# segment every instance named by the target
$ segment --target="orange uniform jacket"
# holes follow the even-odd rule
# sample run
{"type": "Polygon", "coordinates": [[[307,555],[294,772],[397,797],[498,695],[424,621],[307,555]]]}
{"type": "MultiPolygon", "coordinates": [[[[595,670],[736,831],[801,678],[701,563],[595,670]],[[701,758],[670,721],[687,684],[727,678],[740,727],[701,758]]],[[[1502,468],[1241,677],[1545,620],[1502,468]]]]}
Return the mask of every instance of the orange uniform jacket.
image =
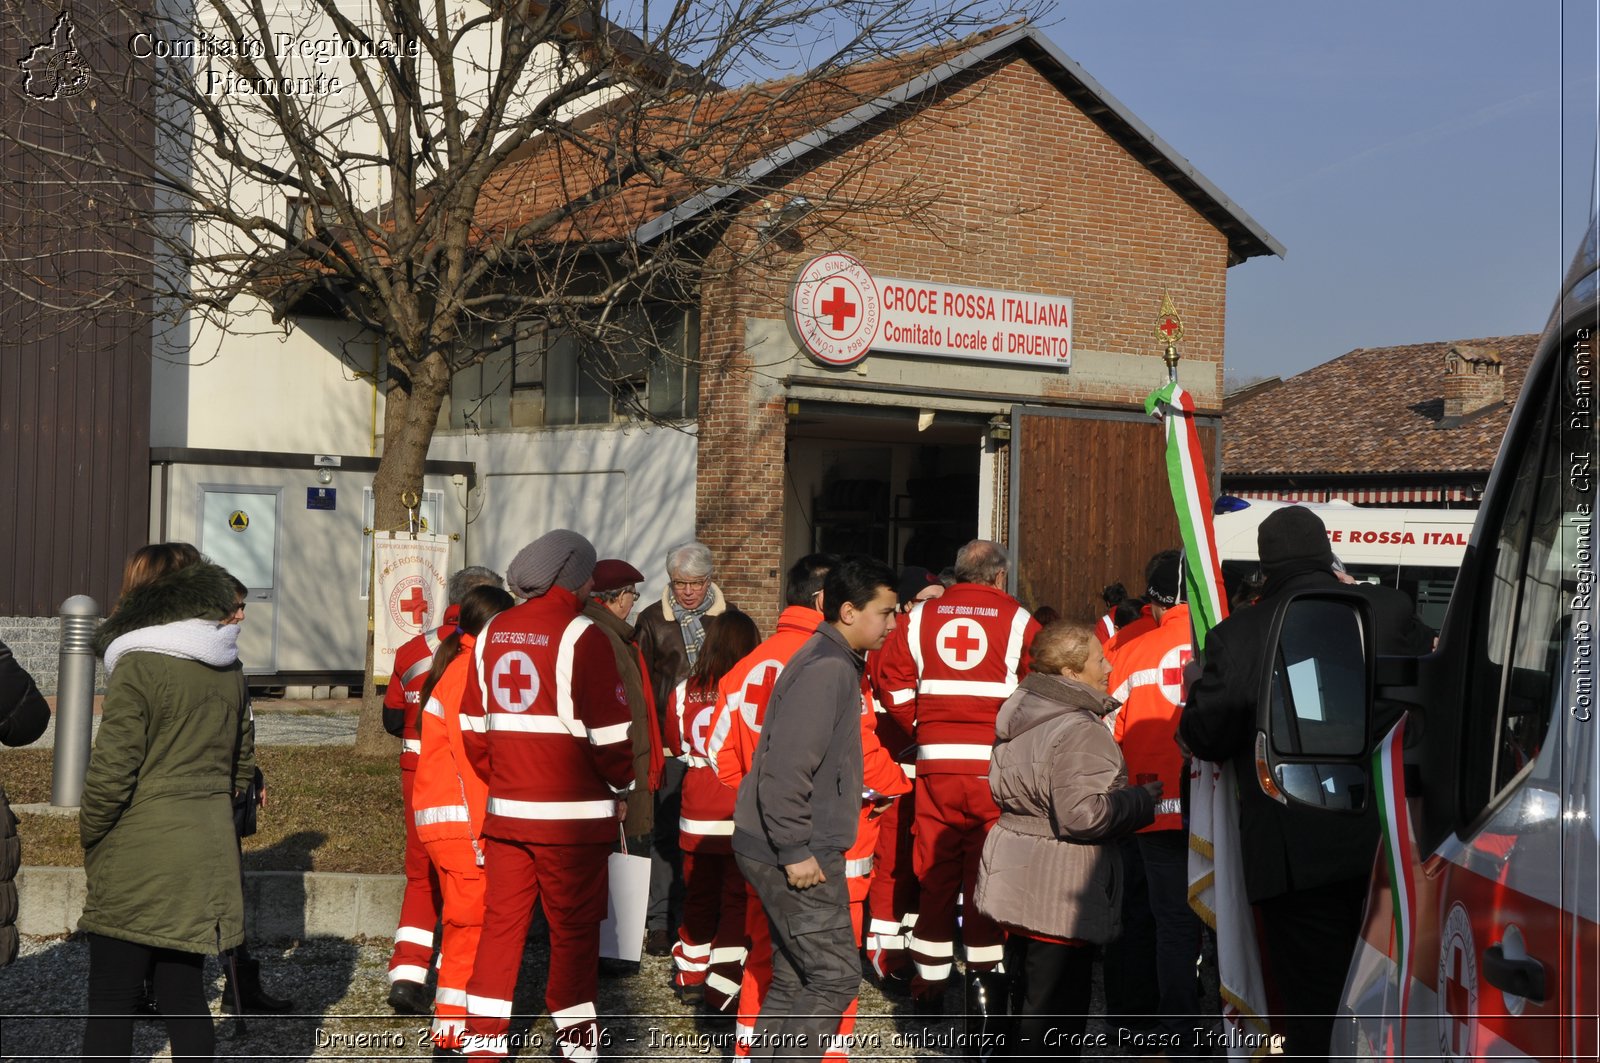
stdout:
{"type": "Polygon", "coordinates": [[[1144,831],[1182,829],[1180,790],[1183,780],[1183,756],[1174,739],[1182,707],[1183,669],[1192,657],[1190,617],[1186,604],[1169,607],[1152,629],[1123,646],[1110,679],[1112,696],[1123,702],[1111,722],[1113,733],[1122,750],[1131,781],[1141,774],[1155,774],[1163,784],[1163,797],[1157,804],[1157,817],[1144,831]]]}
{"type": "Polygon", "coordinates": [[[448,664],[423,709],[419,755],[413,793],[414,817],[417,833],[421,841],[469,840],[477,847],[481,836],[489,788],[469,762],[462,733],[460,708],[475,639],[463,634],[460,654],[448,664]]]}

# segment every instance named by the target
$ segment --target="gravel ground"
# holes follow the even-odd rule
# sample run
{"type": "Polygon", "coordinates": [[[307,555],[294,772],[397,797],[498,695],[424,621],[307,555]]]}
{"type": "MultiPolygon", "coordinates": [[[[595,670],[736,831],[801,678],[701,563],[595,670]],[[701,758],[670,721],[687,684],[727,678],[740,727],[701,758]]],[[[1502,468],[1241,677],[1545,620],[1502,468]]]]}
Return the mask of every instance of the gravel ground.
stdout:
{"type": "MultiPolygon", "coordinates": [[[[386,1005],[388,944],[322,938],[271,947],[253,946],[269,991],[296,999],[302,1014],[248,1018],[242,1031],[221,1010],[222,971],[209,959],[207,991],[217,1021],[218,1059],[428,1059],[425,1019],[394,1016],[386,1005]]],[[[24,938],[20,958],[0,976],[0,1010],[5,1060],[76,1059],[81,1043],[88,960],[86,944],[79,940],[24,938]]],[[[598,1004],[613,1056],[661,1059],[731,1059],[733,1031],[729,1020],[703,1016],[678,1003],[668,986],[669,960],[646,957],[638,976],[601,978],[598,1004]]],[[[904,1004],[888,1000],[866,981],[862,985],[855,1060],[957,1059],[965,1055],[953,1019],[927,1026],[913,1020],[904,1004]]],[[[542,1011],[546,951],[538,929],[531,936],[517,993],[514,1029],[522,1034],[519,1059],[549,1058],[553,1031],[542,1011]]],[[[164,1031],[158,1020],[136,1024],[134,1059],[170,1059],[164,1031]]],[[[1103,1047],[1090,1046],[1085,1055],[1117,1056],[1116,1035],[1097,1019],[1090,1019],[1088,1037],[1105,1039],[1103,1047]]],[[[1097,981],[1091,1012],[1104,1012],[1097,981]]],[[[950,1012],[960,1008],[954,993],[947,1002],[950,1012]]]]}

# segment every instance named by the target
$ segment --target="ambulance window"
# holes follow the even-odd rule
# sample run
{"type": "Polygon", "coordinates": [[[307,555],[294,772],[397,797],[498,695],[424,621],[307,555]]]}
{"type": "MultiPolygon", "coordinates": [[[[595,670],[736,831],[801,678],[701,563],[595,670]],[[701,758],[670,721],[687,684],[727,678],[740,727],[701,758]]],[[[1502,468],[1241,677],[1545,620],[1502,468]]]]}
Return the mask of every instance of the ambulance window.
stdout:
{"type": "Polygon", "coordinates": [[[1560,659],[1573,587],[1570,577],[1572,536],[1563,534],[1563,519],[1578,500],[1562,459],[1562,433],[1547,404],[1526,440],[1524,475],[1518,476],[1495,540],[1490,602],[1477,621],[1472,682],[1467,686],[1468,710],[1465,768],[1462,778],[1464,811],[1469,819],[1500,795],[1537,756],[1550,726],[1560,688],[1560,659]]]}

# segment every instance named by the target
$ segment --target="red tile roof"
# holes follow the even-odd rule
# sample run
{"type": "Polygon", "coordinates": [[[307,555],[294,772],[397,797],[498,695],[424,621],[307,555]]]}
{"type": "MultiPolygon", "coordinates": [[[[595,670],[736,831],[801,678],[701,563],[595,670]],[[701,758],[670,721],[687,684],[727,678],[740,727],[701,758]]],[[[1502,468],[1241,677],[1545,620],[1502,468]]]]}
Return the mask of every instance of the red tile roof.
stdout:
{"type": "Polygon", "coordinates": [[[1222,475],[1378,474],[1486,470],[1491,467],[1539,338],[1535,334],[1355,350],[1272,386],[1254,386],[1224,400],[1222,475]],[[1504,365],[1504,402],[1466,417],[1453,427],[1443,427],[1446,352],[1457,346],[1498,350],[1504,365]]]}

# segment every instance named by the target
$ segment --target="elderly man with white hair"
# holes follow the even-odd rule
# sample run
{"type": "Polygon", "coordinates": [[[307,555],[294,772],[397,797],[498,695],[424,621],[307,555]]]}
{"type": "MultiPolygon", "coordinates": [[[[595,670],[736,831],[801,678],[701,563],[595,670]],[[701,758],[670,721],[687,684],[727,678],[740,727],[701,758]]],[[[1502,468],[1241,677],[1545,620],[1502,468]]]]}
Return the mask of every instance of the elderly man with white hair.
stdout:
{"type": "MultiPolygon", "coordinates": [[[[644,659],[655,698],[658,731],[661,724],[659,716],[677,683],[688,675],[704,642],[704,619],[723,613],[730,606],[720,588],[712,581],[713,561],[709,547],[691,540],[669,550],[665,559],[668,583],[660,599],[643,609],[636,624],[636,643],[644,659]]],[[[669,955],[673,938],[672,900],[681,897],[682,885],[679,870],[678,827],[681,784],[685,770],[683,763],[671,758],[666,762],[656,799],[654,851],[645,948],[652,955],[669,955]]]]}

